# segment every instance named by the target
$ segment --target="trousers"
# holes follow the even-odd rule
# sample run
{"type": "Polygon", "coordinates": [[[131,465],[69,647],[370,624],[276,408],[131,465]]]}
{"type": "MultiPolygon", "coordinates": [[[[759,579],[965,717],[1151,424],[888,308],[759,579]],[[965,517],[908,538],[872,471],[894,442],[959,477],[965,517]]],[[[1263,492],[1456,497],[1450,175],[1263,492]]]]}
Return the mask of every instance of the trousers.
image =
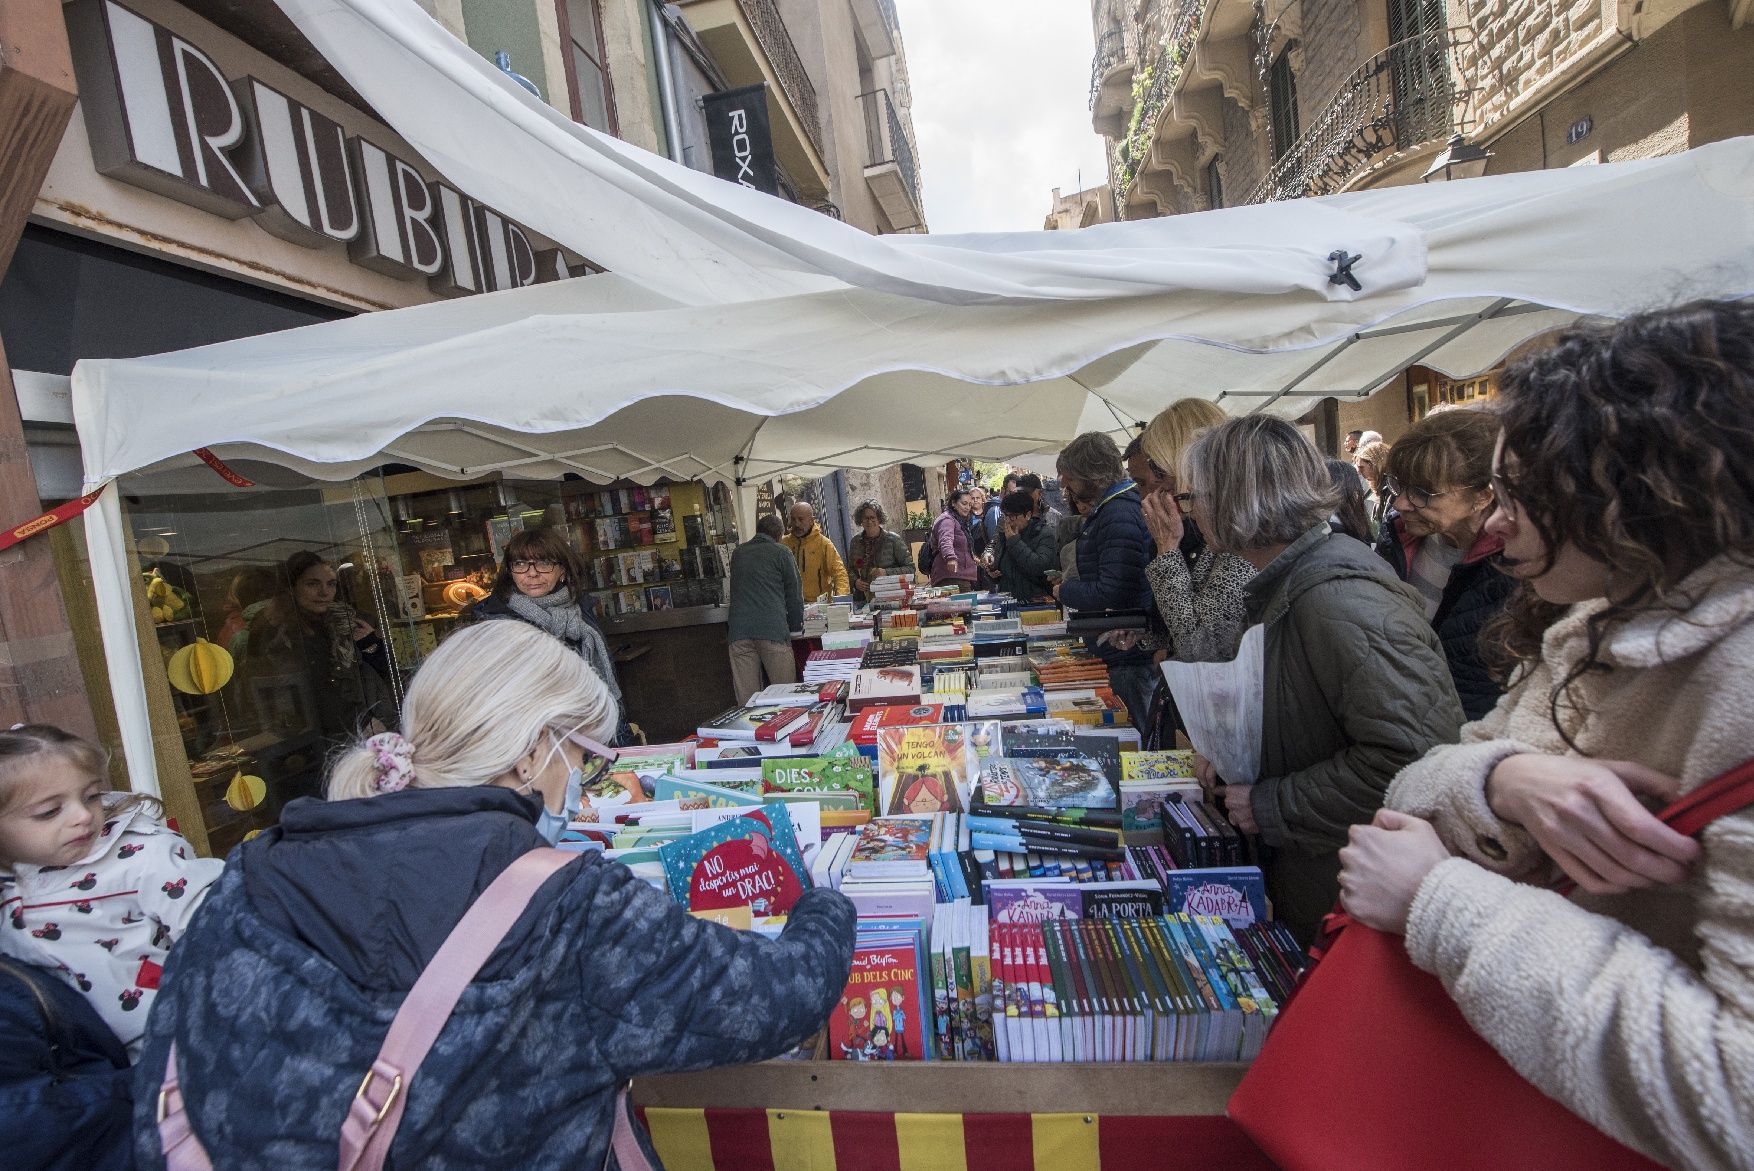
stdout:
{"type": "Polygon", "coordinates": [[[730,642],[729,653],[734,689],[739,704],[746,704],[751,696],[763,689],[762,675],[765,668],[768,683],[793,683],[799,679],[790,643],[772,640],[743,639],[730,642]]]}

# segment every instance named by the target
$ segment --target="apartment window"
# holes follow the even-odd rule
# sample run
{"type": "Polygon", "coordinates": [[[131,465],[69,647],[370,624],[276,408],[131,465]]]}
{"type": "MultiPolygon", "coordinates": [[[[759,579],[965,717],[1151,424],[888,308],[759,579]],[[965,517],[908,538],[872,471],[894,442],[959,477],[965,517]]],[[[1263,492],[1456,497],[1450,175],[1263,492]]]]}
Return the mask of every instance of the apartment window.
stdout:
{"type": "Polygon", "coordinates": [[[1216,209],[1225,206],[1222,179],[1220,171],[1220,159],[1216,156],[1206,165],[1204,179],[1208,209],[1216,209]]]}
{"type": "Polygon", "coordinates": [[[573,118],[589,127],[614,134],[613,100],[602,36],[597,0],[562,0],[559,9],[562,36],[568,48],[567,65],[573,96],[573,118]]]}
{"type": "Polygon", "coordinates": [[[1295,78],[1289,58],[1289,50],[1284,50],[1275,60],[1270,68],[1268,80],[1268,94],[1275,161],[1283,156],[1295,142],[1299,133],[1299,127],[1295,78]]]}

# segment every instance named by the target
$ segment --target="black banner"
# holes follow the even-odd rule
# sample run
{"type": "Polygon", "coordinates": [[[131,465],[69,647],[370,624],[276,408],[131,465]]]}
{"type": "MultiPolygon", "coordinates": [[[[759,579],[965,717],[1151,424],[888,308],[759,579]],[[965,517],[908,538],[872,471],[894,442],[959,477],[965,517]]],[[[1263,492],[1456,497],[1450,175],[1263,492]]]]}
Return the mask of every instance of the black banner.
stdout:
{"type": "Polygon", "coordinates": [[[773,151],[765,84],[760,83],[732,90],[705,95],[703,102],[715,176],[774,195],[779,193],[777,171],[773,151]]]}

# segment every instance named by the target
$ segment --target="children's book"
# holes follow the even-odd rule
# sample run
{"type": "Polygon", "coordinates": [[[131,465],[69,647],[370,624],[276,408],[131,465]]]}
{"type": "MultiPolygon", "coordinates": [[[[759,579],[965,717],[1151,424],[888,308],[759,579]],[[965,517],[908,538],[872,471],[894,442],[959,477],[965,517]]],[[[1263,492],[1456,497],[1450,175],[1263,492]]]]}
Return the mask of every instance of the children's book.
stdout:
{"type": "Polygon", "coordinates": [[[709,910],[746,905],[757,918],[786,914],[809,886],[808,871],[800,855],[790,819],[761,811],[733,818],[659,847],[671,896],[690,910],[709,910]]]}
{"type": "Polygon", "coordinates": [[[999,757],[990,759],[981,770],[980,800],[989,805],[1024,805],[1039,808],[1072,808],[1115,809],[1118,803],[1117,791],[1098,762],[1086,756],[1075,754],[1065,754],[1055,757],[999,757]]]}
{"type": "Polygon", "coordinates": [[[928,1060],[936,1055],[927,1038],[929,984],[924,968],[921,930],[917,927],[910,932],[862,933],[855,947],[848,983],[828,1022],[829,1056],[833,1060],[873,1061],[928,1060]]]}
{"type": "Polygon", "coordinates": [[[929,851],[932,822],[928,817],[881,817],[862,826],[846,867],[848,877],[930,876],[929,851]]]}
{"type": "Polygon", "coordinates": [[[653,797],[660,801],[677,801],[679,809],[688,810],[712,808],[734,808],[749,805],[756,798],[750,790],[683,778],[667,773],[658,776],[653,782],[653,797]]]}
{"type": "Polygon", "coordinates": [[[995,880],[984,884],[986,903],[992,922],[1000,924],[1037,924],[1056,919],[1076,919],[1081,917],[1083,902],[1079,889],[1068,881],[995,880]]]}
{"type": "Polygon", "coordinates": [[[880,730],[877,737],[879,791],[883,810],[889,814],[924,814],[962,811],[966,806],[973,752],[968,739],[968,727],[960,723],[880,730]]]}
{"type": "Polygon", "coordinates": [[[1173,779],[1190,780],[1194,778],[1193,750],[1177,749],[1127,752],[1122,753],[1121,759],[1122,781],[1173,779]]]}
{"type": "Polygon", "coordinates": [[[1257,866],[1234,867],[1174,870],[1168,873],[1167,908],[1169,913],[1216,916],[1222,919],[1234,930],[1268,919],[1263,874],[1257,866]]]}
{"type": "Polygon", "coordinates": [[[863,798],[859,808],[875,809],[874,787],[869,759],[855,754],[849,755],[771,759],[762,762],[762,789],[764,793],[854,793],[863,798]]]}

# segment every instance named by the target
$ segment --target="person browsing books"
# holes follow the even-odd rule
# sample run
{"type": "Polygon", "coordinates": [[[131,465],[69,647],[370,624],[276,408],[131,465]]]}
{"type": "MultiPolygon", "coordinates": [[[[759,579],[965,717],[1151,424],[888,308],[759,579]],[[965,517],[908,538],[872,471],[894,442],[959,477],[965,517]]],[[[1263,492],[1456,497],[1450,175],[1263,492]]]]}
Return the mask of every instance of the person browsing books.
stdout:
{"type": "MultiPolygon", "coordinates": [[[[1121,452],[1104,432],[1091,432],[1076,437],[1058,456],[1057,466],[1061,484],[1069,494],[1085,503],[1084,522],[1076,541],[1076,580],[1068,580],[1055,587],[1055,599],[1073,610],[1147,609],[1152,602],[1143,572],[1151,552],[1151,539],[1142,517],[1140,490],[1123,472],[1121,452]]],[[[1136,647],[1122,648],[1100,643],[1095,636],[1086,635],[1086,645],[1107,664],[1111,688],[1126,706],[1134,727],[1144,730],[1156,675],[1148,653],[1136,647]]]]}
{"type": "Polygon", "coordinates": [[[1491,710],[1503,689],[1483,662],[1480,653],[1480,631],[1501,609],[1515,582],[1496,563],[1504,541],[1485,525],[1495,506],[1490,483],[1493,451],[1500,428],[1495,414],[1483,410],[1455,409],[1431,415],[1415,424],[1389,452],[1382,492],[1393,501],[1375,548],[1401,579],[1420,589],[1427,615],[1439,637],[1467,718],[1478,719],[1491,710]]]}
{"type": "MultiPolygon", "coordinates": [[[[158,1075],[174,1040],[187,1118],[216,1168],[271,1164],[287,1171],[335,1167],[339,1127],[397,1008],[466,910],[516,859],[555,840],[579,805],[581,787],[611,759],[597,741],[614,730],[614,708],[603,682],[564,644],[523,623],[490,622],[457,632],[426,660],[409,685],[402,729],[358,743],[332,766],[328,799],[288,804],[278,826],[243,844],[172,956],[148,1030],[142,1069],[158,1075]]],[[[703,921],[617,863],[587,851],[549,877],[463,993],[411,1082],[388,1160],[394,1167],[604,1167],[620,1088],[633,1076],[762,1060],[783,1053],[819,1030],[847,984],[855,926],[852,904],[831,889],[805,891],[777,940],[703,921]]],[[[136,1103],[135,1154],[142,1169],[162,1167],[153,1092],[136,1103]]],[[[636,1137],[654,1166],[657,1159],[642,1133],[636,1137]]]]}
{"type": "Polygon", "coordinates": [[[815,519],[812,505],[800,501],[790,508],[790,531],[784,536],[784,545],[794,558],[804,597],[812,602],[831,597],[847,595],[850,591],[847,570],[837,549],[815,519]]]}
{"type": "Polygon", "coordinates": [[[871,600],[871,585],[876,578],[893,574],[902,574],[912,579],[914,563],[906,541],[901,535],[885,528],[887,517],[881,505],[876,500],[866,500],[855,509],[854,518],[861,531],[850,540],[848,552],[851,568],[853,588],[863,600],[871,600]]]}
{"type": "MultiPolygon", "coordinates": [[[[1258,571],[1245,587],[1249,621],[1264,628],[1260,771],[1258,778],[1229,778],[1220,798],[1237,829],[1258,834],[1270,853],[1262,866],[1277,916],[1306,945],[1337,898],[1338,855],[1351,826],[1369,821],[1395,773],[1436,745],[1453,741],[1463,718],[1445,660],[1415,590],[1399,581],[1370,549],[1329,529],[1335,495],[1323,458],[1292,424],[1257,415],[1225,421],[1196,435],[1183,458],[1183,479],[1199,529],[1215,550],[1240,556],[1258,571]]],[[[1209,788],[1215,780],[1208,762],[1196,763],[1209,788]]]]}
{"type": "Polygon", "coordinates": [[[999,588],[1019,601],[1032,602],[1051,597],[1052,584],[1047,575],[1058,566],[1058,543],[1055,532],[1034,512],[1034,501],[1028,492],[1014,491],[1000,501],[1003,521],[994,545],[994,562],[999,588]]]}
{"type": "Polygon", "coordinates": [[[803,626],[803,600],[795,559],[779,542],[785,530],[778,516],[770,514],[757,521],[757,533],[733,552],[730,567],[729,606],[727,634],[734,689],[740,706],[761,689],[764,670],[769,684],[797,682],[798,675],[789,635],[803,626]]]}
{"type": "Polygon", "coordinates": [[[1495,507],[1485,527],[1504,541],[1503,562],[1519,584],[1487,636],[1514,682],[1489,715],[1399,774],[1375,825],[1357,829],[1341,858],[1345,907],[1366,925],[1403,935],[1411,962],[1438,977],[1472,1026],[1531,1083],[1611,1136],[1670,1168],[1754,1168],[1754,809],[1726,814],[1689,839],[1649,813],[1754,757],[1754,303],[1706,302],[1632,316],[1615,325],[1572,329],[1500,375],[1499,441],[1492,473],[1495,507]],[[1561,873],[1578,885],[1570,897],[1546,888],[1561,873]]]}
{"type": "Polygon", "coordinates": [[[934,523],[928,538],[935,545],[929,578],[933,586],[949,584],[964,590],[973,588],[977,580],[977,566],[969,535],[969,519],[974,509],[974,497],[969,489],[955,488],[948,495],[944,510],[934,523]]]}

